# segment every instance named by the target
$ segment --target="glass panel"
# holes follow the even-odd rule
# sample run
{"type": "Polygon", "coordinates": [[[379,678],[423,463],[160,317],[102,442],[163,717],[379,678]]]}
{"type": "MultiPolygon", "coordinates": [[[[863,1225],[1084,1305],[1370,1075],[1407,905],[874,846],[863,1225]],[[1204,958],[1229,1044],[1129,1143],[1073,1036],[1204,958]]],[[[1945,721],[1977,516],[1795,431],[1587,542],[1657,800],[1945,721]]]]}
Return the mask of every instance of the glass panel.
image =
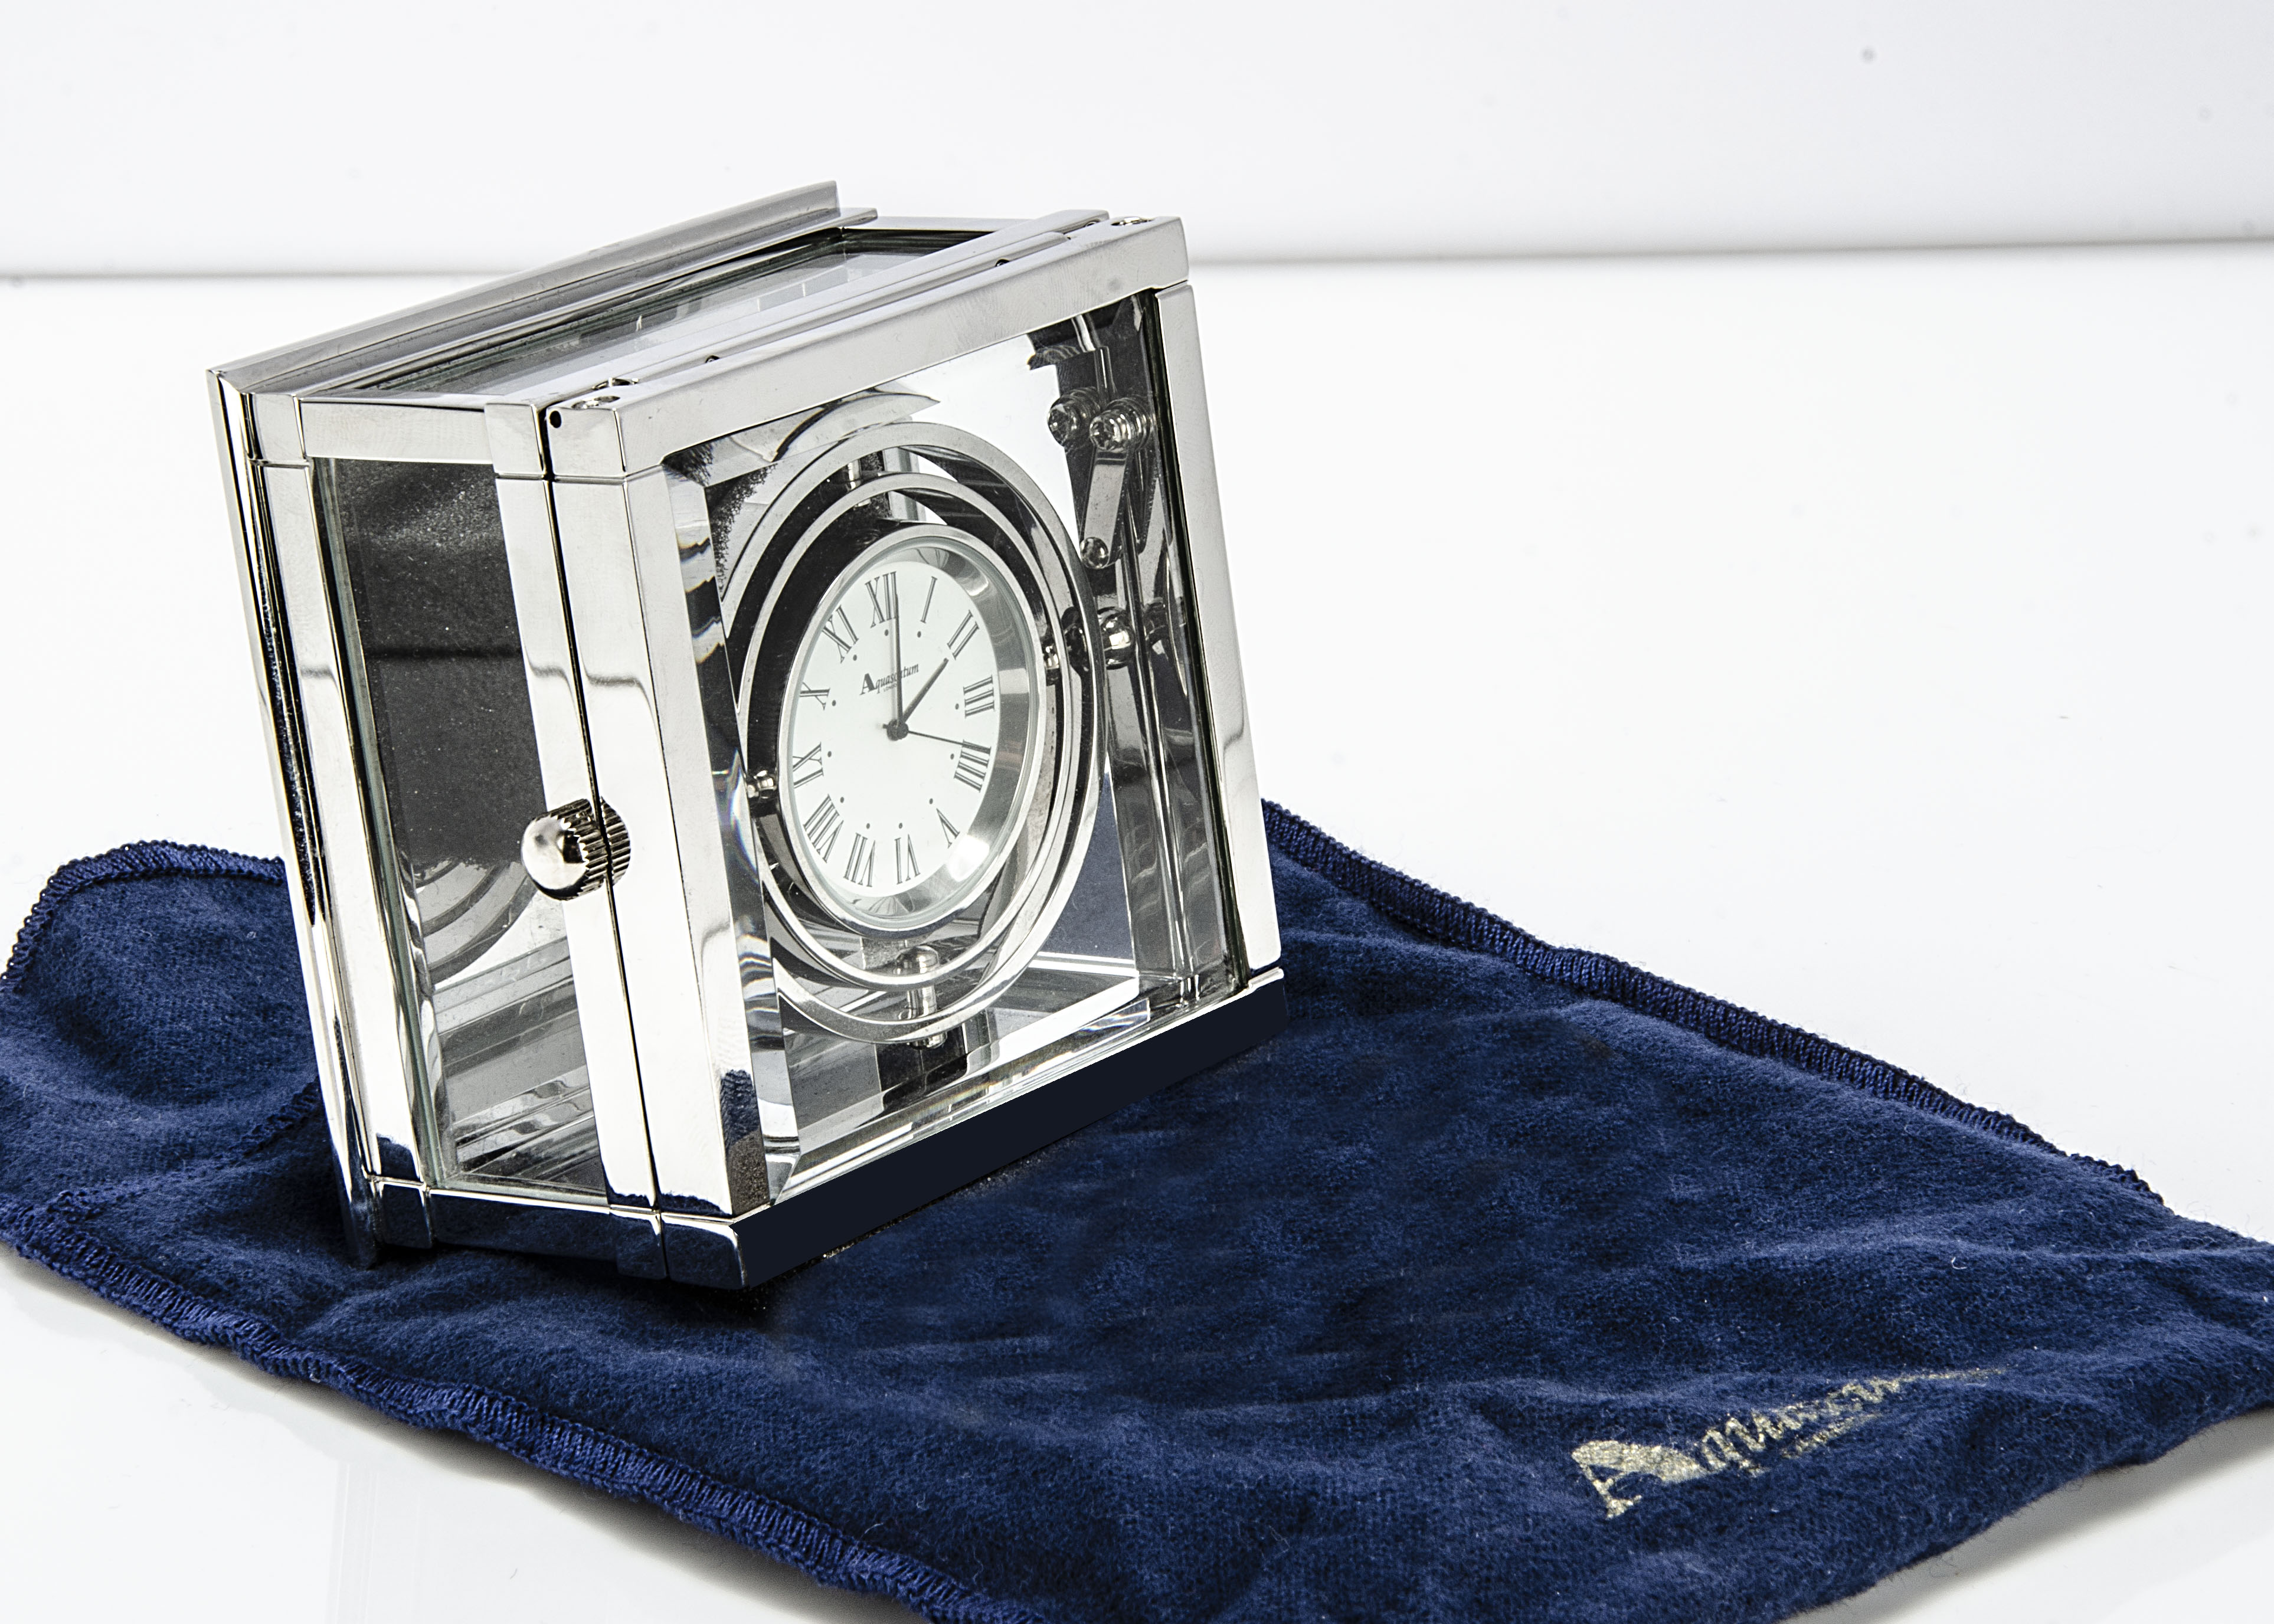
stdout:
{"type": "Polygon", "coordinates": [[[1150,301],[1130,298],[1039,338],[1062,391],[1056,405],[1086,551],[1111,541],[1111,563],[1088,570],[1106,651],[1107,757],[1130,892],[1136,959],[1156,986],[1173,987],[1178,998],[1210,997],[1230,989],[1231,967],[1214,796],[1204,746],[1208,733],[1193,628],[1188,562],[1162,452],[1165,420],[1153,356],[1150,301]]]}
{"type": "Polygon", "coordinates": [[[674,457],[694,649],[711,725],[722,845],[737,900],[748,1026],[759,1064],[753,1109],[727,1125],[741,1162],[764,1154],[771,1192],[780,1199],[1070,1069],[1109,1045],[1234,989],[1184,542],[1168,477],[1147,299],[1134,299],[674,457]]]}
{"type": "Polygon", "coordinates": [[[561,906],[535,890],[519,860],[521,833],[545,805],[493,478],[486,468],[320,460],[317,485],[357,705],[357,724],[406,1013],[418,1041],[419,1083],[433,1164],[444,1184],[599,1196],[603,1187],[561,906]]]}
{"type": "Polygon", "coordinates": [[[448,392],[530,399],[557,398],[598,387],[613,379],[636,379],[679,357],[699,357],[706,338],[720,345],[745,342],[767,314],[802,299],[899,267],[911,259],[967,239],[964,233],[838,234],[676,280],[638,297],[613,301],[586,316],[555,323],[515,342],[487,345],[477,355],[425,365],[378,383],[383,391],[448,392]]]}

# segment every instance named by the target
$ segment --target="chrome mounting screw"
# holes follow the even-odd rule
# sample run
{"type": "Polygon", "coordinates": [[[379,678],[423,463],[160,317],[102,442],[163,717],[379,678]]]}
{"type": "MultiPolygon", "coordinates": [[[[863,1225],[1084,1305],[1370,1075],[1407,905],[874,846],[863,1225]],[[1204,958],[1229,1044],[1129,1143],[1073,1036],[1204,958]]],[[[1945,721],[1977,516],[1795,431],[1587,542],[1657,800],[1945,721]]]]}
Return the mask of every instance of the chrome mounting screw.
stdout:
{"type": "Polygon", "coordinates": [[[1127,399],[1118,399],[1104,406],[1088,425],[1091,445],[1100,453],[1110,455],[1124,455],[1144,439],[1149,429],[1149,417],[1139,404],[1127,399]]]}
{"type": "Polygon", "coordinates": [[[1071,447],[1088,434],[1100,404],[1100,396],[1095,389],[1081,387],[1071,391],[1052,403],[1046,418],[1046,428],[1061,447],[1071,447]]]}

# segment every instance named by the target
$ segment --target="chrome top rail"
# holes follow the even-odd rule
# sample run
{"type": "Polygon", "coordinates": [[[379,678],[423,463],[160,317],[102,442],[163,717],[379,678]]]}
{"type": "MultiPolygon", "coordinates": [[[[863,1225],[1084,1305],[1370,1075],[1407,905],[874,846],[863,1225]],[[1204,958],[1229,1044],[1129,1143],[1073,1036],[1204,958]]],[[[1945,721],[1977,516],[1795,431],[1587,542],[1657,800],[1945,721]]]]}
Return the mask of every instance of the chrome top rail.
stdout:
{"type": "Polygon", "coordinates": [[[531,321],[556,320],[580,305],[604,302],[643,283],[687,274],[786,240],[826,229],[865,224],[876,218],[874,209],[842,210],[833,181],[790,191],[421,304],[382,318],[225,365],[215,371],[242,391],[269,393],[326,387],[383,366],[395,365],[476,335],[493,337],[501,330],[499,312],[524,304],[531,321]]]}

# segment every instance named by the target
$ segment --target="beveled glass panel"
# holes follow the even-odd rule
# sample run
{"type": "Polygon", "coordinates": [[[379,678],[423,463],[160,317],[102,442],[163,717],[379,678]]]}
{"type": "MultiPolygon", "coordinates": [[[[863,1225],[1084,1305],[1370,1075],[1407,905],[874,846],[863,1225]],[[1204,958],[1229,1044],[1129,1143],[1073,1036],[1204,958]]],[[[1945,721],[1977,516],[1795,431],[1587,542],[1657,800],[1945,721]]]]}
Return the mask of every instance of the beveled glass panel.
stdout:
{"type": "Polygon", "coordinates": [[[319,505],[342,625],[375,849],[433,1159],[443,1184],[598,1197],[604,1190],[561,906],[537,891],[519,860],[522,831],[546,807],[493,479],[486,468],[350,461],[318,462],[319,505]]]}

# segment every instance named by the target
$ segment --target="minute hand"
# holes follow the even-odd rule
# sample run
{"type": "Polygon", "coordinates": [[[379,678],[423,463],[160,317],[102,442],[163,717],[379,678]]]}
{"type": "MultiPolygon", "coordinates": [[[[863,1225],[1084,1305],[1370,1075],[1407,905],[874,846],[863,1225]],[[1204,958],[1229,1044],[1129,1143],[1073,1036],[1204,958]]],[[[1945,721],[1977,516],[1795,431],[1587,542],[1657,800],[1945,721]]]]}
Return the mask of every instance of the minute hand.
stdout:
{"type": "Polygon", "coordinates": [[[892,726],[905,730],[906,709],[902,702],[904,691],[901,650],[900,627],[896,594],[892,605],[891,653],[892,666],[892,684],[895,711],[892,726]]]}
{"type": "Polygon", "coordinates": [[[905,728],[907,721],[944,673],[949,662],[948,658],[944,658],[912,699],[902,707],[900,718],[901,726],[905,728]]]}

